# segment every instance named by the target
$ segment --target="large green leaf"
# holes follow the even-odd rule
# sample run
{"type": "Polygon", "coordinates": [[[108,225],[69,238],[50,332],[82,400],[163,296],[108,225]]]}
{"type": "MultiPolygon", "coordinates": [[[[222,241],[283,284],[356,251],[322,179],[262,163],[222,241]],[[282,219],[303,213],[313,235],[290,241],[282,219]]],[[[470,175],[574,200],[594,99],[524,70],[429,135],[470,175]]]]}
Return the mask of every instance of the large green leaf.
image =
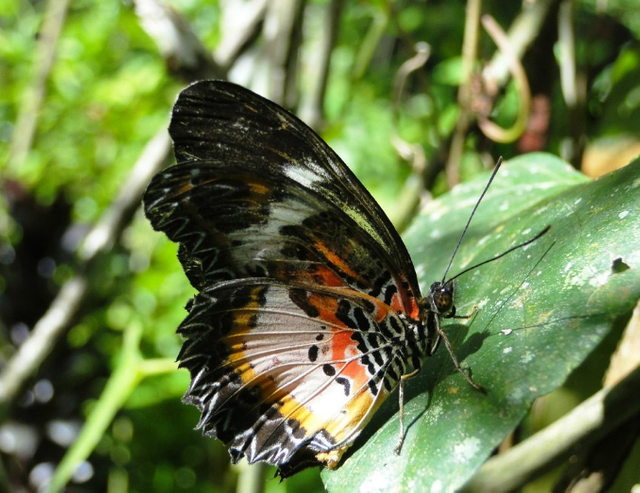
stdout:
{"type": "MultiPolygon", "coordinates": [[[[451,270],[450,275],[532,237],[549,224],[552,230],[534,243],[460,277],[457,282],[456,303],[460,315],[478,309],[470,320],[445,320],[446,331],[463,366],[471,369],[474,380],[488,390],[487,396],[473,390],[455,370],[444,346],[426,360],[420,375],[408,382],[404,419],[410,424],[400,456],[394,453],[399,431],[397,398],[390,397],[358,441],[353,452],[337,470],[322,473],[329,491],[450,491],[461,487],[524,416],[535,398],[557,388],[602,339],[615,318],[630,311],[640,296],[640,161],[593,182],[550,155],[531,154],[505,164],[480,207],[451,270]]],[[[417,218],[404,237],[425,291],[432,281],[440,280],[468,215],[487,179],[486,175],[461,186],[435,202],[417,218]]]]}

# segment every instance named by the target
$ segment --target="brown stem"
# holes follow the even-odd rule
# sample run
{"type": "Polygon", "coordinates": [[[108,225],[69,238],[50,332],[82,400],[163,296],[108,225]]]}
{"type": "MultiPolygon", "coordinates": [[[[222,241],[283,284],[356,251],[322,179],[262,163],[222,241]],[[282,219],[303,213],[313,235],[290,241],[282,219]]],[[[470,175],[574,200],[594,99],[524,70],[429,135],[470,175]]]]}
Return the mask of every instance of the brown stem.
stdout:
{"type": "Polygon", "coordinates": [[[445,169],[448,186],[452,187],[459,182],[459,167],[462,156],[464,144],[469,126],[472,119],[470,103],[473,68],[476,60],[477,54],[481,5],[481,0],[468,0],[466,9],[465,26],[462,55],[463,59],[462,74],[462,83],[458,92],[458,103],[460,107],[460,115],[458,119],[455,132],[451,143],[450,150],[445,169]]]}

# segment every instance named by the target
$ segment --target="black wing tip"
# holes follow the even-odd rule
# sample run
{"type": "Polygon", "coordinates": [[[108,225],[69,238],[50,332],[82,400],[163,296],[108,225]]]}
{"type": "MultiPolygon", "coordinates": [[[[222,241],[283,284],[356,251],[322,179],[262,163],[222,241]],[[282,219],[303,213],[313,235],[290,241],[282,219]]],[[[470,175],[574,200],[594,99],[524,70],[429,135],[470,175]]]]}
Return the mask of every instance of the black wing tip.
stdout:
{"type": "Polygon", "coordinates": [[[178,95],[171,114],[179,113],[192,107],[196,101],[213,101],[221,103],[241,102],[246,101],[248,97],[263,100],[263,97],[240,85],[232,82],[216,79],[206,79],[192,83],[181,91],[178,95]]]}
{"type": "Polygon", "coordinates": [[[221,80],[201,80],[190,85],[180,92],[171,111],[171,118],[168,130],[173,142],[174,153],[178,162],[206,159],[221,152],[218,146],[232,135],[238,135],[237,122],[257,113],[264,115],[269,113],[258,109],[270,104],[264,98],[237,84],[221,80]]]}

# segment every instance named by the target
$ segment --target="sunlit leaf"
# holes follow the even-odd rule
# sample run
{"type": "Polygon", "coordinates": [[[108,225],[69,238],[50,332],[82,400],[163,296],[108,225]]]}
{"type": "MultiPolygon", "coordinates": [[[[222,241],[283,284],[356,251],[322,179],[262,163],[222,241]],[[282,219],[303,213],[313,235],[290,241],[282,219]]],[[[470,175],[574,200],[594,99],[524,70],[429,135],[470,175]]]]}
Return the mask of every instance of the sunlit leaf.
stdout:
{"type": "MultiPolygon", "coordinates": [[[[441,347],[435,356],[427,359],[420,375],[408,383],[404,418],[410,424],[400,456],[394,453],[399,431],[397,398],[391,397],[357,445],[357,450],[335,471],[322,473],[330,492],[363,488],[367,491],[414,491],[419,484],[421,490],[451,491],[462,486],[523,417],[535,398],[557,388],[603,338],[614,319],[629,312],[640,296],[640,222],[640,161],[595,181],[590,181],[555,158],[535,153],[506,164],[480,207],[450,274],[500,253],[551,225],[551,230],[536,242],[462,276],[457,283],[457,305],[459,314],[478,312],[469,320],[445,320],[446,330],[463,365],[471,369],[474,380],[488,390],[487,396],[473,390],[455,370],[445,349],[441,347]],[[622,261],[629,268],[621,271],[614,267],[622,261]]],[[[404,236],[425,289],[432,282],[441,279],[461,230],[487,177],[481,177],[434,202],[404,236]]]]}

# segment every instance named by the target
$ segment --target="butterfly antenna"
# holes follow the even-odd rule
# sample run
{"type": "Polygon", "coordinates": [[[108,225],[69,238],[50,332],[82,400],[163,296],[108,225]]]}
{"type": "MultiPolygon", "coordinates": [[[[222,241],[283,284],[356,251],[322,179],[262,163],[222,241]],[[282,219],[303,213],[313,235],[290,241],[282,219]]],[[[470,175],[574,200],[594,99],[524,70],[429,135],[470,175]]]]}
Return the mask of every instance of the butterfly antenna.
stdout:
{"type": "Polygon", "coordinates": [[[535,236],[524,242],[520,244],[514,246],[498,255],[467,268],[457,274],[448,281],[453,280],[466,273],[474,269],[503,257],[512,252],[520,248],[530,244],[536,241],[550,230],[551,226],[547,225],[546,227],[535,236]]]}
{"type": "MultiPolygon", "coordinates": [[[[494,169],[482,193],[476,203],[472,211],[451,257],[450,261],[444,273],[442,281],[443,285],[445,283],[447,275],[452,265],[458,250],[474,216],[477,209],[483,199],[502,164],[503,160],[502,155],[498,159],[494,169]]],[[[503,255],[507,253],[506,251],[503,255]]],[[[459,273],[456,277],[460,275],[459,273]]]]}

